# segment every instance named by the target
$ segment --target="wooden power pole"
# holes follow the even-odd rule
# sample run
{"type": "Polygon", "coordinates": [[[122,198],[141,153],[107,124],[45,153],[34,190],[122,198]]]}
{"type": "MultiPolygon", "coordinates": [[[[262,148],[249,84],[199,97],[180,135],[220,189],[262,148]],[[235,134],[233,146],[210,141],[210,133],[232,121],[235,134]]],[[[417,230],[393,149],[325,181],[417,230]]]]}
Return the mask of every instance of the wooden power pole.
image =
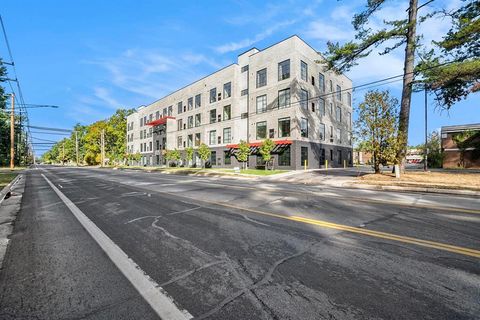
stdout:
{"type": "Polygon", "coordinates": [[[101,134],[101,167],[103,167],[105,163],[105,141],[104,139],[105,131],[106,130],[102,129],[101,134]]]}
{"type": "Polygon", "coordinates": [[[79,166],[79,154],[78,137],[78,133],[79,132],[75,131],[75,140],[76,156],[76,165],[79,166]]]}
{"type": "Polygon", "coordinates": [[[14,123],[15,119],[14,112],[14,103],[15,97],[13,93],[11,95],[11,105],[10,134],[10,168],[13,169],[14,167],[14,158],[15,154],[14,147],[15,140],[14,135],[15,127],[14,129],[15,124],[14,123]]]}

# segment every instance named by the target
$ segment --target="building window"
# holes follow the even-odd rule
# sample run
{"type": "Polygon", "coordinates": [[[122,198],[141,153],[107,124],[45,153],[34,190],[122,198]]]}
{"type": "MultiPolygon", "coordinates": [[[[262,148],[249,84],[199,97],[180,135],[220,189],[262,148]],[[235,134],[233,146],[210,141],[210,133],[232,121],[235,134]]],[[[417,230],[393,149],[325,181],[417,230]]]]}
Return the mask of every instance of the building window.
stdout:
{"type": "Polygon", "coordinates": [[[263,113],[267,111],[267,96],[265,95],[261,95],[263,96],[258,96],[256,99],[256,112],[259,113],[263,113]]]}
{"type": "Polygon", "coordinates": [[[305,118],[301,118],[300,125],[300,127],[301,137],[305,137],[308,138],[308,120],[305,118]]]}
{"type": "Polygon", "coordinates": [[[337,128],[336,131],[336,139],[338,144],[341,144],[342,142],[342,133],[340,128],[337,128]]]}
{"type": "Polygon", "coordinates": [[[143,152],[143,145],[141,142],[140,147],[140,152],[143,152]]]}
{"type": "Polygon", "coordinates": [[[314,87],[315,85],[315,80],[314,76],[311,76],[311,83],[314,87]]]}
{"type": "Polygon", "coordinates": [[[242,73],[248,71],[249,70],[249,66],[247,65],[246,65],[242,67],[241,70],[242,73]]]}
{"type": "Polygon", "coordinates": [[[193,110],[193,97],[189,97],[191,98],[188,98],[187,103],[187,105],[188,111],[193,110]]]}
{"type": "Polygon", "coordinates": [[[283,152],[279,154],[278,158],[278,162],[279,166],[290,166],[291,164],[291,150],[290,146],[287,146],[283,151],[283,152]]]}
{"type": "Polygon", "coordinates": [[[227,82],[229,83],[224,84],[223,89],[223,98],[225,99],[231,97],[231,82],[227,82]]]}
{"type": "Polygon", "coordinates": [[[201,107],[201,94],[199,94],[195,96],[195,108],[197,108],[201,107]]]}
{"type": "Polygon", "coordinates": [[[333,104],[334,103],[330,102],[330,109],[329,107],[330,111],[330,115],[333,116],[333,104]]]}
{"type": "Polygon", "coordinates": [[[178,120],[177,121],[177,131],[181,131],[183,127],[183,121],[184,120],[180,119],[178,120]]]}
{"type": "Polygon", "coordinates": [[[173,106],[169,106],[168,109],[168,116],[172,116],[173,114],[173,106]]]}
{"type": "Polygon", "coordinates": [[[341,150],[337,150],[337,160],[339,165],[343,164],[342,163],[342,152],[341,150]]]}
{"type": "Polygon", "coordinates": [[[193,145],[193,135],[191,134],[187,136],[187,147],[192,147],[193,145]]]}
{"type": "Polygon", "coordinates": [[[160,112],[158,111],[157,110],[155,116],[156,120],[158,120],[160,116],[160,112]]]}
{"type": "Polygon", "coordinates": [[[231,156],[230,151],[224,151],[224,164],[226,165],[230,165],[231,163],[231,156]]]}
{"type": "Polygon", "coordinates": [[[216,151],[211,151],[210,158],[210,164],[213,165],[217,165],[216,156],[216,151]]]}
{"type": "Polygon", "coordinates": [[[256,87],[259,88],[265,86],[266,86],[267,82],[267,70],[265,67],[264,69],[257,71],[256,82],[256,87]]]}
{"type": "Polygon", "coordinates": [[[320,140],[324,141],[325,139],[325,124],[321,123],[320,122],[319,129],[319,136],[320,140]]]}
{"type": "Polygon", "coordinates": [[[216,109],[212,109],[211,111],[210,109],[210,123],[215,123],[216,121],[216,109]]]}
{"type": "Polygon", "coordinates": [[[183,112],[183,104],[182,102],[178,102],[177,107],[177,113],[180,114],[183,112]]]}
{"type": "Polygon", "coordinates": [[[308,147],[303,147],[302,145],[301,150],[301,165],[304,166],[308,166],[308,147]]]}
{"type": "Polygon", "coordinates": [[[188,118],[188,122],[187,124],[188,128],[192,128],[193,126],[193,116],[189,116],[188,118]]]}
{"type": "Polygon", "coordinates": [[[160,140],[156,140],[156,150],[160,150],[160,140]]]}
{"type": "Polygon", "coordinates": [[[199,127],[201,124],[201,114],[199,113],[200,114],[196,114],[195,117],[195,127],[199,127]]]}
{"type": "Polygon", "coordinates": [[[223,143],[231,143],[231,129],[229,126],[228,128],[224,128],[223,131],[223,143]]]}
{"type": "Polygon", "coordinates": [[[350,92],[347,92],[347,100],[348,106],[352,106],[352,96],[350,92]]]}
{"type": "Polygon", "coordinates": [[[325,116],[325,100],[323,98],[319,98],[319,108],[318,106],[319,113],[321,116],[325,116]]]}
{"type": "Polygon", "coordinates": [[[301,89],[300,94],[300,104],[301,108],[306,109],[308,109],[308,91],[301,89]]]}
{"type": "Polygon", "coordinates": [[[247,95],[248,93],[248,89],[245,89],[241,91],[241,96],[247,95]]]}
{"type": "Polygon", "coordinates": [[[144,126],[143,125],[143,118],[140,118],[140,127],[144,126]]]}
{"type": "Polygon", "coordinates": [[[211,130],[209,133],[209,145],[215,145],[216,143],[216,130],[211,130]]]}
{"type": "Polygon", "coordinates": [[[201,135],[200,133],[196,133],[195,136],[195,146],[197,146],[195,147],[200,146],[201,142],[201,135]]]}
{"type": "Polygon", "coordinates": [[[352,134],[349,130],[347,138],[348,140],[348,144],[351,145],[352,145],[352,134]]]}
{"type": "Polygon", "coordinates": [[[333,161],[334,159],[333,155],[333,151],[334,150],[330,149],[330,161],[334,162],[333,161]]]}
{"type": "Polygon", "coordinates": [[[342,107],[338,106],[336,108],[336,121],[341,122],[342,120],[342,115],[341,108],[342,107]]]}
{"type": "Polygon", "coordinates": [[[283,108],[290,107],[290,88],[286,88],[288,89],[280,90],[278,94],[278,98],[279,108],[281,109],[283,108]]]}
{"type": "Polygon", "coordinates": [[[223,121],[230,120],[231,118],[231,106],[229,105],[225,106],[224,105],[223,112],[223,121]]]}
{"type": "Polygon", "coordinates": [[[153,151],[153,147],[152,144],[153,144],[151,140],[149,143],[149,150],[147,151],[153,151]]]}
{"type": "Polygon", "coordinates": [[[143,139],[143,132],[141,129],[140,134],[140,139],[143,139]]]}
{"type": "Polygon", "coordinates": [[[178,136],[180,137],[177,137],[177,148],[181,148],[183,144],[183,140],[182,136],[178,136]]]}
{"type": "Polygon", "coordinates": [[[150,114],[149,117],[149,121],[150,123],[153,119],[153,114],[150,114]]]}
{"type": "Polygon", "coordinates": [[[338,101],[342,101],[342,91],[341,86],[337,85],[336,88],[336,96],[338,101]]]}
{"type": "Polygon", "coordinates": [[[210,91],[210,97],[209,99],[210,103],[216,102],[216,92],[217,92],[216,88],[212,88],[210,91]]]}
{"type": "Polygon", "coordinates": [[[346,119],[348,126],[348,128],[351,128],[352,126],[352,120],[351,113],[349,112],[347,112],[347,119],[346,119]]]}
{"type": "Polygon", "coordinates": [[[164,108],[162,114],[163,117],[167,116],[167,108],[164,108]]]}
{"type": "Polygon", "coordinates": [[[279,137],[290,137],[290,118],[282,118],[278,120],[278,127],[279,137]]]}
{"type": "Polygon", "coordinates": [[[325,76],[321,73],[319,73],[319,88],[322,93],[325,92],[325,76]]]}
{"type": "Polygon", "coordinates": [[[305,81],[307,81],[308,77],[308,65],[303,61],[301,61],[301,79],[305,81]]]}
{"type": "Polygon", "coordinates": [[[266,121],[261,121],[263,122],[257,122],[256,125],[256,140],[265,139],[267,135],[267,125],[266,121]]]}
{"type": "Polygon", "coordinates": [[[331,80],[329,80],[329,85],[330,89],[329,87],[331,93],[332,91],[333,93],[333,81],[331,80]]]}
{"type": "Polygon", "coordinates": [[[278,64],[278,80],[280,81],[286,79],[288,79],[290,76],[290,59],[283,61],[278,64]]]}

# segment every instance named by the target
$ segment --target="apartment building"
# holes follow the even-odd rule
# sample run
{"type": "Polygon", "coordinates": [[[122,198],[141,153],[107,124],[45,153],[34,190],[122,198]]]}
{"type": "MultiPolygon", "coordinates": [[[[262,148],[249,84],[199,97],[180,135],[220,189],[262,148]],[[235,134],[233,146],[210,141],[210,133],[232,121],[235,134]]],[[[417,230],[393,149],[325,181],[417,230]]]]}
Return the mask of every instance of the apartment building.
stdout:
{"type": "MultiPolygon", "coordinates": [[[[203,142],[213,151],[209,163],[214,167],[232,167],[240,165],[235,156],[241,139],[247,141],[251,149],[249,167],[264,166],[258,148],[262,141],[267,138],[274,140],[273,161],[276,168],[292,169],[324,167],[327,162],[329,166],[352,165],[352,143],[351,139],[352,121],[352,82],[346,76],[325,70],[320,54],[297,36],[293,36],[262,50],[253,48],[239,55],[238,61],[166,96],[147,106],[141,107],[127,119],[127,152],[141,154],[140,165],[153,166],[165,165],[164,150],[178,149],[182,152],[188,147],[196,148],[203,142]]],[[[194,162],[200,166],[200,160],[195,152],[194,162]]]]}

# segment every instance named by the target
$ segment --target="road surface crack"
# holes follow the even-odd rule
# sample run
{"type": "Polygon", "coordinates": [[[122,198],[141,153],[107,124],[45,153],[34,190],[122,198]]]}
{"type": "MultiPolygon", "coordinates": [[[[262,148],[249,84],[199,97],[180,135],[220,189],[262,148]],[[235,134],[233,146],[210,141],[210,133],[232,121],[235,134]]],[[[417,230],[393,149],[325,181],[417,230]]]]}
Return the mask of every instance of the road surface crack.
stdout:
{"type": "MultiPolygon", "coordinates": [[[[224,307],[238,298],[250,292],[258,299],[260,303],[264,306],[266,304],[256,295],[252,291],[268,283],[272,278],[273,273],[283,264],[288,261],[301,256],[308,252],[312,248],[314,244],[310,244],[307,248],[296,253],[285,257],[274,262],[264,275],[259,281],[255,282],[249,286],[239,290],[228,296],[223,300],[216,306],[210,310],[203,314],[194,318],[199,320],[207,318],[217,313],[224,308],[224,307]]],[[[272,310],[268,308],[268,313],[272,312],[272,310]]],[[[271,316],[276,320],[276,316],[271,316]]]]}

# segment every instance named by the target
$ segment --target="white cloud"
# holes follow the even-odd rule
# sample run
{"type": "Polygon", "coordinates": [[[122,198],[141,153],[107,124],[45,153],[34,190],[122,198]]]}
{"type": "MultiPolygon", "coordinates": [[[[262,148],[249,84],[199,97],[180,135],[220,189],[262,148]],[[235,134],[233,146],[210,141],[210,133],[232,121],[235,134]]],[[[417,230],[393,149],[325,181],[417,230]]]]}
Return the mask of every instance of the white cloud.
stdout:
{"type": "Polygon", "coordinates": [[[337,41],[344,41],[348,40],[353,39],[354,35],[352,27],[347,25],[343,26],[343,27],[337,24],[333,24],[330,22],[324,22],[321,20],[316,20],[318,21],[313,21],[308,25],[307,30],[303,33],[309,38],[318,40],[337,41]]]}
{"type": "Polygon", "coordinates": [[[103,102],[104,102],[109,106],[113,108],[119,108],[121,104],[111,96],[109,90],[103,87],[96,87],[95,86],[94,91],[95,96],[103,102]]]}
{"type": "Polygon", "coordinates": [[[280,29],[294,24],[297,20],[290,20],[288,21],[280,22],[266,29],[260,33],[256,34],[253,38],[247,38],[239,41],[227,43],[219,46],[213,49],[221,54],[234,51],[251,46],[255,43],[261,41],[280,29]]]}

